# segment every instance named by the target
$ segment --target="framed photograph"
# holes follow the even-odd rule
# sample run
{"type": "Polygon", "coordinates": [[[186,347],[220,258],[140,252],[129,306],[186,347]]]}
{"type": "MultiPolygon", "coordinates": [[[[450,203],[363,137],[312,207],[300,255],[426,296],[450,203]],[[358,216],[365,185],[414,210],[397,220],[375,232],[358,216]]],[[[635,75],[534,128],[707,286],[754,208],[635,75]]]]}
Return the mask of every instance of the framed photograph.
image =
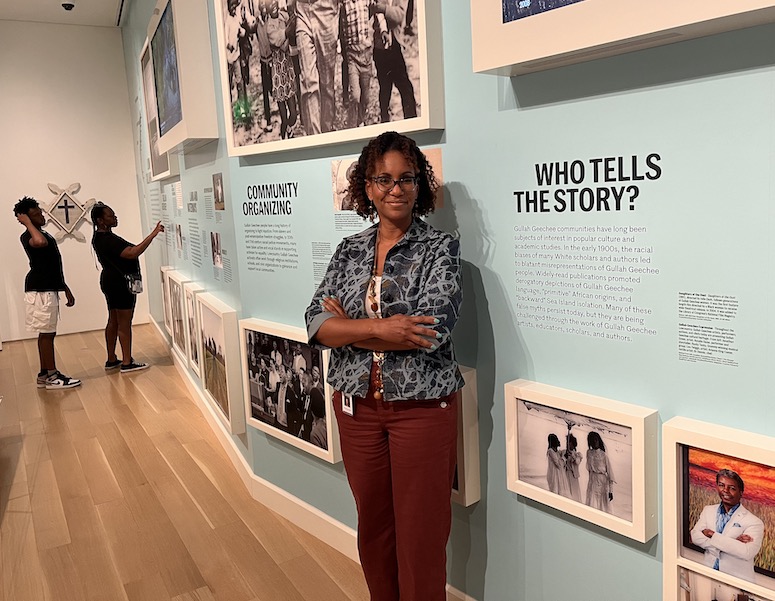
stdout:
{"type": "Polygon", "coordinates": [[[243,402],[239,356],[239,333],[236,311],[211,293],[203,292],[195,296],[200,331],[198,338],[201,367],[201,375],[204,391],[215,412],[232,435],[245,433],[245,410],[243,402]]]}
{"type": "Polygon", "coordinates": [[[664,577],[664,599],[676,597],[682,589],[681,568],[739,591],[751,599],[775,600],[775,438],[676,416],[663,426],[663,502],[665,539],[663,549],[664,577]]]}
{"type": "Polygon", "coordinates": [[[171,337],[173,332],[172,327],[172,322],[171,303],[168,279],[169,272],[173,270],[173,266],[161,266],[160,269],[164,318],[164,324],[167,332],[171,337]]]}
{"type": "Polygon", "coordinates": [[[207,3],[187,0],[159,0],[156,5],[148,29],[157,119],[157,144],[159,152],[163,153],[182,148],[193,148],[218,138],[212,66],[210,45],[202,42],[209,39],[209,27],[207,3]]]}
{"type": "Polygon", "coordinates": [[[648,3],[637,0],[471,0],[472,42],[473,67],[475,72],[512,76],[610,56],[775,21],[775,2],[771,0],[739,0],[733,3],[722,0],[706,0],[685,5],[667,0],[652,0],[648,3]]]}
{"type": "Polygon", "coordinates": [[[763,601],[763,597],[756,596],[744,590],[718,581],[714,579],[683,568],[679,568],[679,590],[674,598],[678,601],[719,601],[728,599],[734,601],[763,601]]]}
{"type": "Polygon", "coordinates": [[[507,487],[512,491],[641,542],[646,542],[657,534],[657,411],[647,408],[525,380],[516,380],[505,385],[506,438],[507,448],[507,487]]]}
{"type": "Polygon", "coordinates": [[[151,58],[150,42],[147,38],[141,51],[140,60],[146,129],[149,145],[151,181],[155,181],[178,175],[179,171],[179,162],[174,156],[172,161],[167,153],[160,153],[158,149],[158,137],[159,133],[157,105],[153,66],[151,58]]]}
{"type": "Polygon", "coordinates": [[[413,132],[444,128],[443,79],[441,48],[440,0],[406,0],[376,3],[369,0],[318,0],[311,2],[280,0],[274,4],[263,0],[215,0],[216,27],[228,155],[241,156],[370,139],[385,131],[413,132]]]}
{"type": "Polygon", "coordinates": [[[187,336],[188,330],[185,317],[185,300],[184,296],[183,285],[190,280],[181,273],[175,270],[169,270],[167,274],[170,299],[170,310],[172,334],[172,345],[173,349],[178,355],[181,361],[188,365],[186,350],[188,346],[187,336]]]}
{"type": "Polygon", "coordinates": [[[341,459],[338,434],[332,404],[332,390],[326,381],[328,367],[329,353],[307,344],[306,329],[255,319],[244,319],[239,322],[242,358],[244,395],[247,400],[247,422],[256,428],[293,446],[331,463],[338,463],[341,459]]]}
{"type": "Polygon", "coordinates": [[[479,501],[481,497],[478,412],[476,369],[460,366],[461,372],[466,384],[459,394],[458,428],[457,463],[453,484],[452,501],[467,507],[479,501]]]}
{"type": "Polygon", "coordinates": [[[198,343],[198,333],[200,330],[196,308],[196,295],[205,290],[203,286],[195,282],[188,282],[183,284],[184,298],[184,312],[186,327],[186,332],[185,336],[186,344],[186,352],[187,364],[194,373],[201,378],[201,368],[200,351],[198,343]]]}

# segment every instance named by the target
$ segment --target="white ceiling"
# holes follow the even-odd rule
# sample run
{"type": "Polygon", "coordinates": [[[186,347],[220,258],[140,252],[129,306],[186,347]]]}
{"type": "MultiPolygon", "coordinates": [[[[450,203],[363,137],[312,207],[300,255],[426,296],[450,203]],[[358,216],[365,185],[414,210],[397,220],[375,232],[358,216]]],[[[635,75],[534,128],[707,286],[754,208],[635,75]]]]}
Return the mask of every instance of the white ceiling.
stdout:
{"type": "Polygon", "coordinates": [[[70,11],[66,11],[62,6],[62,2],[67,0],[0,0],[0,20],[21,21],[111,27],[117,26],[117,21],[122,4],[128,4],[129,0],[68,0],[76,6],[70,11]]]}

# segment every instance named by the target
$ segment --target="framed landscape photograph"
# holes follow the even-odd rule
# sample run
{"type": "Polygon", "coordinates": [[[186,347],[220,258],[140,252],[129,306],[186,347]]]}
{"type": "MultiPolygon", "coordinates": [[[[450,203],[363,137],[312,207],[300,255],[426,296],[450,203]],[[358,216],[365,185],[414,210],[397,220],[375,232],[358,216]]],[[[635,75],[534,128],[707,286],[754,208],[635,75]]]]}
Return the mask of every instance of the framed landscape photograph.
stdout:
{"type": "Polygon", "coordinates": [[[384,2],[325,0],[269,3],[262,0],[215,0],[216,27],[228,155],[241,156],[369,139],[390,129],[404,133],[443,129],[444,119],[440,0],[418,0],[411,2],[384,2]]]}
{"type": "Polygon", "coordinates": [[[657,535],[657,472],[656,457],[657,411],[647,408],[525,380],[516,380],[505,385],[507,461],[507,487],[512,491],[641,542],[645,542],[657,535]]]}
{"type": "Polygon", "coordinates": [[[329,353],[307,344],[307,335],[305,329],[257,319],[242,319],[239,324],[242,359],[244,395],[247,400],[247,422],[256,428],[295,447],[331,463],[338,463],[341,459],[338,434],[332,404],[332,390],[326,381],[328,367],[329,353]]]}
{"type": "Polygon", "coordinates": [[[187,339],[187,334],[188,330],[185,318],[185,301],[183,289],[183,284],[190,280],[177,270],[170,270],[167,274],[170,297],[170,310],[172,333],[172,347],[182,361],[186,364],[188,363],[186,350],[188,346],[187,339]]]}
{"type": "Polygon", "coordinates": [[[196,295],[204,291],[204,287],[195,282],[188,282],[183,284],[186,333],[186,355],[188,365],[197,376],[201,377],[201,368],[200,351],[198,343],[198,333],[200,330],[196,308],[196,295]]]}
{"type": "Polygon", "coordinates": [[[678,417],[668,421],[663,427],[663,507],[665,515],[664,576],[664,594],[675,596],[682,587],[681,569],[708,578],[717,583],[738,590],[749,599],[775,599],[775,439],[726,427],[678,417]]]}
{"type": "Polygon", "coordinates": [[[168,276],[169,272],[173,270],[173,266],[161,266],[160,270],[162,293],[163,310],[164,316],[164,325],[167,332],[172,337],[172,322],[171,305],[168,276]]]}
{"type": "Polygon", "coordinates": [[[686,4],[665,0],[642,1],[638,0],[471,0],[472,44],[473,68],[475,72],[514,76],[615,55],[775,21],[775,2],[771,0],[708,0],[686,4]]]}
{"type": "Polygon", "coordinates": [[[452,500],[456,503],[467,507],[479,501],[481,497],[478,412],[476,369],[468,367],[459,366],[465,382],[465,386],[459,393],[457,464],[453,483],[452,500]]]}
{"type": "Polygon", "coordinates": [[[239,356],[239,333],[236,311],[211,293],[203,292],[196,295],[197,314],[199,322],[199,333],[198,338],[201,367],[201,375],[204,391],[215,413],[222,421],[231,434],[240,434],[245,432],[245,410],[243,402],[239,356]]]}

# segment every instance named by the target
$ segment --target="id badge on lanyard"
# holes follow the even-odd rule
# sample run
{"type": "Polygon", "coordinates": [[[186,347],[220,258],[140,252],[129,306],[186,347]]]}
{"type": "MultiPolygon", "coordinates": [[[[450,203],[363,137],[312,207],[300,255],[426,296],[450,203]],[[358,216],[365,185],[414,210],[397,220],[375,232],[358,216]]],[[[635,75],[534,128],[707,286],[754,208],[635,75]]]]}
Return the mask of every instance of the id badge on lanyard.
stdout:
{"type": "Polygon", "coordinates": [[[342,393],[341,397],[342,399],[342,411],[345,415],[352,416],[354,415],[354,400],[353,396],[342,393]]]}

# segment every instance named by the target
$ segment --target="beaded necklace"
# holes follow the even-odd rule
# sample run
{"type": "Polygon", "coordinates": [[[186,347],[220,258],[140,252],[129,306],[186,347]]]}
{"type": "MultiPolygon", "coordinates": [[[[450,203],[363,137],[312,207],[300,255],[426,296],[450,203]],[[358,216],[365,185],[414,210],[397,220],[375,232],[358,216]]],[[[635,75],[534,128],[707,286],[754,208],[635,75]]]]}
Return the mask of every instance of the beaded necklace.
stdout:
{"type": "MultiPolygon", "coordinates": [[[[373,266],[367,296],[372,311],[375,315],[377,319],[381,318],[381,313],[376,289],[377,277],[377,266],[379,246],[379,230],[378,228],[373,266]]],[[[375,350],[373,354],[376,362],[372,384],[374,391],[373,397],[377,400],[381,400],[384,394],[383,367],[385,360],[385,352],[375,350]]]]}

